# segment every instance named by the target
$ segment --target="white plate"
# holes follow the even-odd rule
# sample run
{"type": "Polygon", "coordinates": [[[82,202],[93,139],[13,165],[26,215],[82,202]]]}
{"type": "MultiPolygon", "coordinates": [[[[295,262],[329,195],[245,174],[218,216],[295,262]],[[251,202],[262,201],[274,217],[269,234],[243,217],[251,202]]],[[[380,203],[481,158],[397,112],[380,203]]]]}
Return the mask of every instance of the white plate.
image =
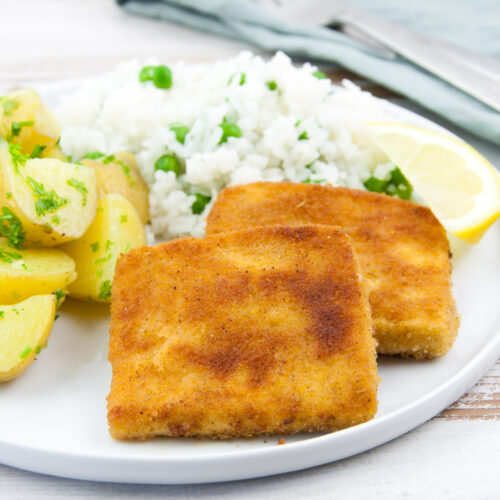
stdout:
{"type": "MultiPolygon", "coordinates": [[[[458,340],[446,357],[431,361],[415,361],[384,357],[379,360],[379,373],[382,379],[379,389],[379,411],[373,421],[331,434],[287,436],[285,445],[278,446],[279,436],[257,439],[222,442],[173,439],[157,439],[142,443],[117,442],[110,438],[107,429],[105,398],[109,390],[111,370],[107,361],[108,315],[106,307],[68,301],[62,307],[60,319],[56,322],[49,344],[31,368],[19,379],[0,385],[0,462],[38,472],[73,478],[107,481],[174,484],[223,481],[258,477],[302,469],[344,458],[369,449],[401,435],[424,422],[453,402],[471,387],[500,354],[500,311],[497,303],[500,292],[500,224],[496,224],[479,245],[472,247],[463,244],[454,250],[454,293],[462,319],[458,340]]],[[[392,104],[387,104],[387,111],[394,119],[442,130],[439,126],[392,104]]],[[[60,93],[74,90],[74,83],[42,87],[42,96],[52,106],[60,93]]]]}

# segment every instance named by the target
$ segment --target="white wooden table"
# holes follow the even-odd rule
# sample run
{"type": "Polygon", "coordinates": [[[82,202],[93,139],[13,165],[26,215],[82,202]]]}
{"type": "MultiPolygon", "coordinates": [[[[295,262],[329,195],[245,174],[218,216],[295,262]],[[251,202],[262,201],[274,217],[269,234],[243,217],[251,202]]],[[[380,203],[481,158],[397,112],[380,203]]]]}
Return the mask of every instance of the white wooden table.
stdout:
{"type": "MultiPolygon", "coordinates": [[[[367,499],[418,498],[435,499],[500,499],[500,360],[468,394],[430,421],[399,439],[360,455],[332,464],[301,472],[257,480],[211,485],[179,486],[159,486],[104,484],[70,480],[38,475],[0,465],[0,498],[135,498],[279,498],[314,499],[318,498],[367,499]]],[[[0,87],[35,85],[43,82],[102,73],[121,61],[135,57],[144,58],[153,55],[163,60],[212,60],[230,56],[248,47],[241,43],[191,31],[178,26],[127,15],[115,6],[112,0],[0,0],[1,23],[0,30],[0,87]]],[[[440,122],[469,141],[496,165],[500,165],[500,149],[440,122]]],[[[352,76],[355,81],[380,95],[395,98],[382,89],[352,76]]],[[[440,123],[436,118],[403,100],[396,99],[398,103],[415,110],[440,123]]],[[[343,73],[332,73],[334,80],[343,77],[343,73]]]]}

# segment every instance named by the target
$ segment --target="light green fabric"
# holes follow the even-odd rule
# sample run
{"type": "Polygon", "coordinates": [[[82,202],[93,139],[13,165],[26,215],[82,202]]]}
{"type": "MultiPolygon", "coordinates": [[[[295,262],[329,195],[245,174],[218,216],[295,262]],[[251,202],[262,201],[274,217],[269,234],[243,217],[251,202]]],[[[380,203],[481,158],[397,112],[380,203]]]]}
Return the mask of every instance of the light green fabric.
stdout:
{"type": "MultiPolygon", "coordinates": [[[[482,103],[436,77],[401,58],[388,58],[340,33],[326,28],[309,26],[283,20],[269,13],[250,0],[118,0],[119,4],[129,12],[166,20],[225,36],[243,40],[267,51],[284,50],[288,55],[334,63],[379,83],[384,86],[409,98],[446,119],[484,139],[500,144],[500,114],[482,103]]],[[[450,41],[495,57],[500,57],[500,2],[496,0],[477,0],[473,2],[457,2],[453,0],[421,0],[417,2],[402,2],[398,0],[379,0],[375,2],[368,0],[343,0],[356,6],[365,8],[407,27],[450,41]]]]}

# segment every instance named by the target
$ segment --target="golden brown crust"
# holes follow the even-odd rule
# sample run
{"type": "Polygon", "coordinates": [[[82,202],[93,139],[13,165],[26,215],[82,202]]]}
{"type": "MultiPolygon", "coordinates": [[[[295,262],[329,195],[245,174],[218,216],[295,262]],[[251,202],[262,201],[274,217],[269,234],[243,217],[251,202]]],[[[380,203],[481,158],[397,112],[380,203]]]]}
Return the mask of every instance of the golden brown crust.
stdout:
{"type": "Polygon", "coordinates": [[[353,244],[369,287],[373,320],[379,353],[398,354],[420,358],[431,358],[445,354],[454,342],[459,324],[459,320],[451,290],[451,266],[448,241],[443,227],[428,208],[385,195],[345,188],[292,183],[267,183],[263,182],[226,188],[219,195],[207,219],[207,234],[215,234],[257,226],[280,224],[328,224],[344,228],[353,239],[353,244]]]}
{"type": "Polygon", "coordinates": [[[144,439],[154,435],[228,437],[278,433],[287,434],[303,431],[331,431],[366,421],[375,415],[377,381],[375,349],[366,290],[360,280],[359,267],[347,235],[341,229],[325,226],[258,228],[200,239],[186,238],[155,246],[133,250],[118,260],[113,286],[112,315],[109,358],[113,369],[112,387],[108,400],[108,419],[112,436],[118,439],[144,439]]]}

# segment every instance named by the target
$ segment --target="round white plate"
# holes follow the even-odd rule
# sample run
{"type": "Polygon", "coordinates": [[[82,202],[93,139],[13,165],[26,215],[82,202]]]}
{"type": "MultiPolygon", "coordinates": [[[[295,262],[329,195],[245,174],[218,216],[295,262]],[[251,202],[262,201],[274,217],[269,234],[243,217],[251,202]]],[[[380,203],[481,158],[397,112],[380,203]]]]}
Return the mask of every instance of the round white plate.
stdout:
{"type": "MultiPolygon", "coordinates": [[[[453,348],[444,358],[430,361],[414,361],[385,357],[379,358],[379,371],[382,381],[379,388],[379,410],[373,421],[331,434],[287,436],[285,445],[278,445],[279,436],[224,442],[183,439],[157,439],[140,443],[115,441],[108,435],[105,400],[110,386],[111,369],[107,360],[108,308],[67,300],[61,309],[61,317],[55,324],[49,344],[30,369],[19,379],[0,385],[0,461],[6,464],[38,472],[67,477],[102,481],[169,484],[210,482],[252,478],[297,470],[341,459],[369,449],[395,438],[426,421],[465,393],[500,355],[500,309],[497,304],[500,293],[500,224],[496,224],[478,246],[473,247],[463,244],[454,246],[454,293],[462,320],[459,336],[453,348]]],[[[440,127],[419,116],[387,103],[387,117],[435,129],[440,127]]],[[[61,93],[73,90],[75,83],[42,87],[42,97],[52,106],[61,93]]]]}

